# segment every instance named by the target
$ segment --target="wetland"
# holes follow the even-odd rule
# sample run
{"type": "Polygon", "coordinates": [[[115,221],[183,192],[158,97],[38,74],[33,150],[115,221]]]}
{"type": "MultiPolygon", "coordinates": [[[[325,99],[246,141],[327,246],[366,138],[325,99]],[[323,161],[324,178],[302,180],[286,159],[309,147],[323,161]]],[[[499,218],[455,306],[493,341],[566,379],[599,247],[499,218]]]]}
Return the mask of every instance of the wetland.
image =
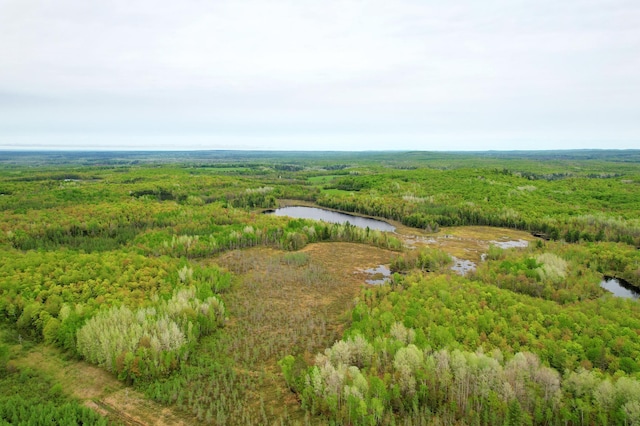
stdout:
{"type": "Polygon", "coordinates": [[[640,153],[580,152],[487,154],[379,153],[303,153],[203,153],[163,154],[25,153],[0,157],[0,353],[0,419],[18,424],[22,415],[74,418],[75,424],[382,424],[635,424],[640,398],[640,310],[636,290],[640,283],[640,222],[640,153]]]}

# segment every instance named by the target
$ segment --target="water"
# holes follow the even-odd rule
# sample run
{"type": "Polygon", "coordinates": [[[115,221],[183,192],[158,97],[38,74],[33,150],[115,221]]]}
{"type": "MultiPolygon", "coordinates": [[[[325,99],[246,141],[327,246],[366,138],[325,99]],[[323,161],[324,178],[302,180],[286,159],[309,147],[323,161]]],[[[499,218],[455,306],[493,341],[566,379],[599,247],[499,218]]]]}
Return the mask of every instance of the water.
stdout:
{"type": "Polygon", "coordinates": [[[286,216],[296,218],[320,220],[326,222],[343,224],[347,222],[357,227],[375,230],[391,232],[395,231],[395,227],[385,222],[369,218],[361,217],[333,211],[312,207],[291,206],[293,207],[287,207],[279,208],[272,212],[266,212],[280,216],[286,216]]]}
{"type": "MultiPolygon", "coordinates": [[[[518,240],[511,240],[501,241],[493,240],[489,241],[490,244],[502,249],[519,248],[523,248],[528,247],[529,243],[527,240],[520,239],[518,240]]],[[[486,261],[487,257],[487,253],[481,253],[481,260],[482,262],[486,261]]]]}
{"type": "Polygon", "coordinates": [[[637,299],[640,298],[640,290],[619,279],[608,277],[606,277],[601,281],[600,286],[610,292],[616,297],[629,298],[637,299]]]}
{"type": "Polygon", "coordinates": [[[416,235],[409,235],[411,236],[404,235],[404,241],[405,247],[412,248],[410,249],[415,249],[417,243],[428,244],[436,244],[439,242],[435,238],[429,237],[424,237],[416,235]]]}
{"type": "Polygon", "coordinates": [[[520,248],[527,247],[529,243],[528,241],[521,239],[517,240],[501,241],[490,241],[490,243],[494,245],[503,249],[514,248],[520,248]]]}
{"type": "Polygon", "coordinates": [[[467,272],[474,271],[476,267],[476,264],[470,260],[462,259],[452,256],[453,261],[454,259],[454,265],[450,268],[461,276],[465,276],[467,272]]]}
{"type": "Polygon", "coordinates": [[[377,266],[379,267],[366,269],[365,268],[364,272],[372,277],[369,279],[365,280],[366,283],[374,285],[381,285],[386,283],[390,281],[391,276],[391,272],[388,266],[382,265],[377,266]]]}

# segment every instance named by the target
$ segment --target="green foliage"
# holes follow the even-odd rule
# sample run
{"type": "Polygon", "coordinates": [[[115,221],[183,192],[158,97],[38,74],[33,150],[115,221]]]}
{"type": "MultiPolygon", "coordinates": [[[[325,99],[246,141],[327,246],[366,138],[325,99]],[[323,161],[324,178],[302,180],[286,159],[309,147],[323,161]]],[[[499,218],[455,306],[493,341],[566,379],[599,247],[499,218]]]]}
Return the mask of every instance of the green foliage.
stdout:
{"type": "Polygon", "coordinates": [[[504,249],[492,244],[491,243],[486,254],[486,259],[496,261],[494,260],[499,260],[503,259],[504,255],[504,249]]]}
{"type": "Polygon", "coordinates": [[[243,193],[231,199],[231,203],[234,207],[257,208],[263,208],[268,209],[276,206],[276,199],[273,194],[274,187],[264,187],[253,189],[248,189],[243,193]]]}
{"type": "MultiPolygon", "coordinates": [[[[327,311],[337,309],[316,302],[334,297],[340,305],[339,312],[351,305],[351,297],[343,297],[344,283],[333,276],[324,265],[305,253],[274,253],[270,250],[244,250],[229,253],[224,257],[225,265],[238,276],[230,290],[223,295],[230,320],[225,327],[201,339],[197,347],[175,373],[145,386],[146,395],[158,401],[173,405],[206,421],[206,412],[211,413],[212,420],[220,424],[265,424],[277,421],[296,423],[292,414],[289,418],[283,406],[293,410],[289,393],[290,389],[303,389],[299,379],[306,368],[305,356],[339,337],[338,333],[330,324],[327,311]],[[306,264],[290,263],[284,260],[294,254],[305,254],[306,264]]],[[[296,419],[302,420],[300,410],[295,410],[296,419]]]]}
{"type": "Polygon", "coordinates": [[[357,307],[360,314],[347,333],[360,339],[359,346],[369,348],[365,363],[358,363],[352,355],[353,339],[341,340],[317,356],[314,365],[304,373],[304,388],[299,392],[303,405],[345,423],[366,424],[377,421],[386,424],[398,416],[423,421],[434,416],[445,422],[458,422],[477,417],[480,424],[562,424],[575,421],[572,416],[577,412],[584,423],[611,423],[636,421],[634,407],[640,403],[640,383],[637,379],[638,366],[635,362],[640,353],[640,342],[635,331],[640,324],[640,309],[635,302],[625,303],[623,311],[616,307],[621,301],[608,299],[591,301],[565,308],[555,303],[523,296],[487,285],[449,276],[427,279],[416,276],[408,276],[409,285],[392,290],[389,286],[377,288],[375,297],[369,297],[357,307]],[[604,347],[601,338],[605,334],[618,343],[611,347],[604,347]],[[575,336],[570,340],[563,340],[562,336],[575,336]],[[597,346],[604,352],[590,351],[597,346]],[[626,319],[619,318],[625,311],[626,319]]]}
{"type": "MultiPolygon", "coordinates": [[[[615,179],[602,179],[592,174],[548,174],[557,178],[544,178],[531,186],[531,180],[535,176],[529,171],[507,171],[488,168],[463,167],[441,170],[421,168],[399,171],[376,171],[376,175],[366,174],[349,177],[344,186],[352,192],[325,192],[315,201],[321,205],[336,209],[397,220],[408,226],[437,231],[440,226],[483,225],[516,228],[530,231],[549,239],[571,242],[586,241],[614,241],[640,246],[640,224],[631,212],[638,209],[637,186],[632,183],[637,177],[638,169],[628,168],[625,174],[618,174],[615,179]],[[594,210],[608,213],[594,214],[594,210]]],[[[534,168],[533,163],[521,163],[522,168],[534,168]]],[[[617,167],[610,163],[611,169],[617,167]]]]}
{"type": "Polygon", "coordinates": [[[295,362],[295,358],[291,355],[287,355],[286,357],[277,362],[280,367],[281,367],[283,375],[287,383],[291,388],[294,381],[293,368],[295,362]]]}
{"type": "Polygon", "coordinates": [[[306,265],[309,261],[309,257],[306,253],[296,252],[288,253],[283,256],[282,259],[283,262],[288,265],[298,266],[302,266],[306,265]]]}
{"type": "Polygon", "coordinates": [[[536,257],[537,262],[540,266],[536,269],[541,281],[548,280],[552,282],[557,283],[566,278],[567,272],[567,262],[553,253],[544,253],[536,257]]]}
{"type": "Polygon", "coordinates": [[[180,361],[188,357],[189,348],[196,343],[201,334],[209,334],[224,323],[225,317],[224,305],[217,297],[211,296],[203,301],[197,298],[195,288],[178,290],[171,299],[151,307],[141,308],[134,312],[124,306],[112,308],[99,313],[89,320],[77,333],[77,350],[88,361],[105,367],[127,381],[145,380],[166,375],[178,367],[180,361]]]}
{"type": "Polygon", "coordinates": [[[88,408],[83,406],[76,401],[65,396],[61,385],[53,382],[47,377],[42,374],[30,369],[20,369],[12,367],[11,371],[4,370],[0,365],[0,424],[27,425],[59,424],[64,425],[105,425],[109,424],[107,420],[88,408]]]}
{"type": "Polygon", "coordinates": [[[0,374],[3,374],[6,367],[6,365],[9,359],[9,347],[3,343],[0,343],[0,374]]]}
{"type": "Polygon", "coordinates": [[[304,372],[307,366],[305,361],[300,357],[293,357],[292,355],[288,355],[278,361],[279,368],[281,368],[282,374],[290,390],[297,392],[302,392],[304,384],[301,379],[304,372]]]}
{"type": "Polygon", "coordinates": [[[424,269],[418,260],[426,254],[413,252],[395,259],[391,268],[413,273],[399,278],[394,285],[367,290],[353,311],[351,326],[344,335],[362,338],[372,349],[368,365],[356,365],[350,357],[348,337],[317,356],[314,364],[298,381],[304,380],[304,388],[297,391],[306,409],[349,424],[392,423],[401,418],[422,422],[460,422],[473,420],[483,424],[634,423],[640,398],[640,375],[640,340],[636,331],[640,328],[640,306],[635,302],[600,296],[603,292],[598,285],[605,264],[612,269],[623,270],[635,253],[624,246],[607,243],[576,245],[546,243],[516,250],[493,249],[492,254],[470,278],[458,277],[440,269],[440,274],[415,273],[424,269]]]}
{"type": "Polygon", "coordinates": [[[442,271],[453,263],[451,256],[442,250],[438,249],[423,248],[419,251],[414,251],[395,257],[391,263],[390,268],[391,272],[406,272],[412,269],[419,269],[423,271],[430,272],[442,271]]]}
{"type": "Polygon", "coordinates": [[[82,406],[77,403],[65,403],[61,405],[56,405],[49,402],[35,404],[18,396],[11,396],[6,399],[0,401],[0,421],[7,422],[4,424],[19,425],[36,425],[49,424],[72,425],[109,425],[108,421],[97,414],[89,408],[82,406]]]}
{"type": "MultiPolygon", "coordinates": [[[[264,409],[264,387],[278,378],[269,375],[277,358],[289,388],[297,391],[312,421],[351,424],[433,423],[470,424],[632,424],[640,419],[636,380],[640,369],[639,316],[637,304],[605,297],[598,284],[603,275],[614,276],[640,286],[639,175],[636,152],[577,152],[563,153],[497,153],[459,155],[443,153],[274,154],[264,153],[70,154],[68,164],[42,154],[10,154],[0,160],[0,286],[0,317],[27,343],[38,339],[97,360],[123,377],[146,389],[149,396],[191,413],[202,423],[228,424],[270,423],[276,417],[264,409]],[[315,242],[357,242],[401,251],[402,241],[394,234],[263,214],[284,199],[303,200],[350,212],[387,218],[431,232],[453,225],[486,225],[524,229],[544,238],[523,251],[489,247],[486,259],[467,279],[449,275],[450,256],[439,250],[417,250],[399,255],[391,265],[396,274],[391,285],[368,290],[354,308],[344,336],[307,367],[301,354],[314,353],[338,339],[342,324],[327,324],[309,313],[296,313],[293,299],[265,308],[272,293],[261,293],[257,282],[275,291],[301,284],[319,301],[343,285],[298,249],[315,242]],[[259,246],[290,250],[255,271],[251,256],[236,250],[259,246]],[[230,267],[236,274],[255,273],[234,292],[232,276],[212,265],[226,255],[234,259],[230,267]],[[241,337],[231,337],[219,327],[225,316],[222,297],[228,309],[241,337]],[[257,378],[245,373],[259,363],[264,372],[257,378]],[[280,331],[265,335],[265,324],[277,324],[280,331]],[[189,288],[189,296],[177,301],[183,288],[189,288]]],[[[50,385],[39,392],[58,402],[59,390],[50,385]]],[[[32,409],[39,416],[55,408],[32,409]]],[[[28,400],[36,408],[47,401],[28,400]]],[[[11,406],[26,406],[17,398],[11,406]]]]}
{"type": "Polygon", "coordinates": [[[627,245],[618,243],[593,243],[571,244],[547,242],[542,245],[536,244],[525,249],[507,250],[494,251],[498,255],[489,257],[479,265],[474,275],[479,280],[510,290],[563,303],[572,303],[580,300],[600,298],[604,293],[599,285],[604,275],[616,276],[636,285],[640,284],[636,263],[640,260],[640,253],[627,245]]]}

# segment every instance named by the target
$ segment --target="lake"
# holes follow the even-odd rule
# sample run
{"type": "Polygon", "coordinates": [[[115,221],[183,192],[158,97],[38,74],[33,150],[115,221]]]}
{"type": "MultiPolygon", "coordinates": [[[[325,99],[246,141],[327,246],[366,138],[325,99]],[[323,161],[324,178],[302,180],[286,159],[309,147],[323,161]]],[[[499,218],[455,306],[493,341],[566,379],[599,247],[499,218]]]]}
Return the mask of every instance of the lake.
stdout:
{"type": "Polygon", "coordinates": [[[395,227],[385,222],[379,220],[342,213],[313,207],[292,206],[288,207],[279,208],[273,211],[264,212],[270,214],[274,214],[278,216],[286,216],[296,218],[319,220],[331,223],[338,223],[343,224],[347,222],[357,227],[390,232],[395,232],[395,227]]]}

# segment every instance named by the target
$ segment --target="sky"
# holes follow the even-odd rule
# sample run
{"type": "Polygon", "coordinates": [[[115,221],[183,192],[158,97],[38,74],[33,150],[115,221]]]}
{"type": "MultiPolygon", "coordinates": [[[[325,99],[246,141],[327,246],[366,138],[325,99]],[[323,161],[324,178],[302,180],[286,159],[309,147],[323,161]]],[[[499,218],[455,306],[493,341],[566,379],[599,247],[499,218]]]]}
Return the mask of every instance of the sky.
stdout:
{"type": "Polygon", "coordinates": [[[234,149],[267,150],[515,150],[605,148],[640,149],[640,0],[461,0],[457,1],[405,0],[268,0],[0,0],[0,149],[151,150],[234,149]]]}

